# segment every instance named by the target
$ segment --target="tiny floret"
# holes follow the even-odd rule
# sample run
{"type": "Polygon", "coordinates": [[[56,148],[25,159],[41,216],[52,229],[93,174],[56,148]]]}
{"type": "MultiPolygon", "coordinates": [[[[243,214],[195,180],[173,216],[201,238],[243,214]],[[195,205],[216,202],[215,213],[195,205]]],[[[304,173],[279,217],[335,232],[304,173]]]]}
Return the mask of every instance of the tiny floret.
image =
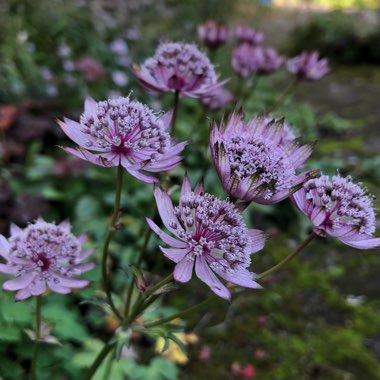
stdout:
{"type": "Polygon", "coordinates": [[[82,246],[86,239],[85,235],[76,238],[71,232],[71,226],[66,221],[58,225],[40,219],[23,229],[12,225],[11,235],[8,240],[0,234],[0,256],[4,258],[6,263],[0,265],[0,272],[14,276],[16,278],[3,283],[3,290],[16,291],[16,301],[43,294],[48,289],[54,292],[64,294],[70,293],[72,289],[85,287],[89,284],[89,280],[78,279],[73,277],[94,268],[94,263],[82,263],[83,260],[93,253],[93,249],[82,251],[82,246]]]}
{"type": "Polygon", "coordinates": [[[301,189],[292,195],[292,199],[296,206],[306,215],[310,218],[315,227],[314,230],[318,235],[323,236],[329,235],[337,238],[347,245],[360,249],[370,249],[380,246],[380,238],[373,238],[376,224],[375,213],[373,206],[373,197],[368,194],[360,185],[353,183],[350,177],[345,178],[338,175],[332,177],[332,179],[325,175],[323,175],[318,178],[307,181],[301,189]]]}
{"type": "Polygon", "coordinates": [[[196,45],[181,43],[170,42],[166,43],[162,43],[158,48],[154,56],[146,60],[142,66],[135,66],[134,72],[141,85],[148,90],[155,92],[177,92],[183,96],[187,96],[197,98],[202,95],[210,92],[223,85],[226,81],[218,83],[218,77],[213,66],[207,56],[198,49],[196,45]]]}
{"type": "Polygon", "coordinates": [[[230,293],[215,274],[227,281],[240,286],[252,288],[261,287],[254,281],[255,275],[249,271],[250,255],[262,249],[267,238],[262,231],[248,229],[241,215],[240,207],[226,200],[221,200],[212,195],[205,193],[202,182],[198,184],[193,192],[189,180],[186,176],[182,186],[179,205],[174,208],[168,193],[156,186],[154,193],[159,213],[165,226],[175,237],[170,236],[163,231],[151,220],[147,218],[147,222],[152,229],[170,248],[160,247],[165,256],[176,263],[174,278],[180,282],[187,282],[191,279],[194,266],[196,275],[212,289],[219,297],[230,299],[230,293]]]}
{"type": "Polygon", "coordinates": [[[63,122],[59,121],[60,126],[67,136],[79,145],[77,149],[69,148],[63,148],[69,153],[97,165],[108,167],[121,165],[131,174],[142,181],[150,183],[159,181],[154,177],[147,175],[143,172],[159,172],[172,169],[180,163],[181,159],[179,153],[183,150],[187,143],[174,144],[167,130],[170,124],[171,112],[165,114],[161,117],[157,117],[151,109],[145,105],[128,97],[120,97],[120,98],[97,102],[90,98],[86,99],[84,112],[81,116],[79,123],[65,118],[63,122]]]}
{"type": "Polygon", "coordinates": [[[225,189],[233,198],[265,204],[277,203],[286,198],[301,187],[303,183],[316,173],[309,171],[297,175],[297,171],[312,152],[312,146],[306,145],[301,145],[297,139],[291,139],[284,120],[271,119],[259,116],[254,118],[247,123],[244,122],[242,113],[233,113],[225,127],[223,122],[219,130],[214,122],[211,128],[210,141],[212,158],[220,179],[225,189]]]}

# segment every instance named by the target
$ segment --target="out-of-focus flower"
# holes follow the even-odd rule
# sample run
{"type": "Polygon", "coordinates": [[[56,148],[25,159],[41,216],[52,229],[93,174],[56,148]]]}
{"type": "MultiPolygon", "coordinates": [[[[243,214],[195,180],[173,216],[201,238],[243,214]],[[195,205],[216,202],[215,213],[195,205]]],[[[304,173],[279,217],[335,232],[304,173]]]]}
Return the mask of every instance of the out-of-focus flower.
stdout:
{"type": "Polygon", "coordinates": [[[228,90],[226,88],[222,87],[217,89],[211,93],[208,94],[201,97],[200,100],[203,106],[207,108],[209,110],[213,111],[225,108],[228,104],[232,103],[235,99],[234,95],[228,90]]]}
{"type": "Polygon", "coordinates": [[[231,365],[231,371],[233,375],[239,377],[240,379],[249,380],[253,378],[256,372],[255,367],[251,364],[247,364],[243,366],[239,363],[234,361],[231,365]]]}
{"type": "Polygon", "coordinates": [[[210,20],[198,26],[198,34],[199,38],[208,48],[212,49],[216,49],[226,43],[229,37],[229,29],[227,25],[219,23],[213,20],[210,20]]]}
{"type": "Polygon", "coordinates": [[[155,188],[154,193],[158,210],[164,225],[176,238],[172,237],[164,232],[151,220],[147,217],[147,222],[151,228],[170,248],[159,247],[166,257],[176,263],[174,271],[174,280],[185,283],[191,279],[194,267],[197,277],[209,286],[214,293],[223,298],[230,299],[231,294],[214,273],[227,281],[240,286],[251,288],[262,288],[254,280],[255,275],[248,270],[251,262],[250,256],[263,248],[267,236],[261,231],[247,228],[241,215],[241,208],[228,201],[224,201],[204,192],[203,184],[199,183],[192,192],[190,181],[186,175],[182,185],[179,206],[174,208],[169,195],[159,187],[155,188]]]}
{"type": "Polygon", "coordinates": [[[104,78],[105,74],[105,70],[103,66],[103,65],[93,58],[88,56],[84,57],[83,57],[75,63],[75,69],[82,73],[86,81],[91,82],[104,78]]]}
{"type": "Polygon", "coordinates": [[[285,61],[284,57],[280,56],[276,50],[272,48],[265,48],[262,47],[258,48],[262,51],[262,60],[260,65],[258,68],[257,73],[260,74],[270,74],[280,69],[283,65],[285,61]]]}
{"type": "Polygon", "coordinates": [[[198,352],[198,358],[199,360],[207,362],[211,357],[211,350],[209,346],[203,346],[198,352]]]}
{"type": "Polygon", "coordinates": [[[293,58],[289,59],[287,63],[288,71],[294,74],[299,78],[305,80],[316,80],[320,79],[326,75],[329,71],[328,59],[319,59],[319,54],[316,50],[312,52],[305,52],[293,58]]]}
{"type": "Polygon", "coordinates": [[[63,60],[62,63],[63,68],[66,72],[70,72],[74,71],[75,67],[74,61],[73,63],[71,60],[63,60]]]}
{"type": "Polygon", "coordinates": [[[21,44],[23,44],[27,41],[29,37],[28,32],[24,31],[20,31],[17,35],[17,42],[21,44]]]}
{"type": "Polygon", "coordinates": [[[253,45],[260,45],[263,43],[264,39],[264,34],[248,26],[244,25],[237,25],[234,29],[234,35],[236,39],[238,44],[247,43],[253,45]]]}
{"type": "Polygon", "coordinates": [[[111,43],[110,46],[111,51],[118,55],[124,56],[128,54],[128,46],[126,42],[121,38],[118,38],[111,43]]]}
{"type": "Polygon", "coordinates": [[[126,74],[124,72],[117,70],[112,73],[112,79],[115,84],[120,87],[122,87],[126,86],[128,82],[128,78],[126,74]]]}
{"type": "Polygon", "coordinates": [[[261,316],[257,316],[255,319],[256,324],[261,327],[267,327],[269,323],[269,321],[268,317],[264,315],[259,315],[261,316]]]}
{"type": "Polygon", "coordinates": [[[277,53],[276,49],[270,48],[265,48],[261,46],[254,46],[247,43],[242,43],[233,49],[231,57],[231,63],[235,73],[244,78],[254,74],[270,74],[280,69],[284,63],[285,59],[277,53]]]}
{"type": "Polygon", "coordinates": [[[64,148],[65,151],[94,164],[105,167],[109,167],[121,165],[132,175],[141,180],[150,183],[159,181],[154,177],[148,176],[143,172],[158,172],[170,170],[179,164],[181,160],[180,154],[188,142],[174,144],[167,130],[170,124],[172,112],[169,112],[159,118],[145,105],[135,100],[130,100],[128,96],[96,103],[92,98],[87,98],[85,102],[85,110],[80,119],[80,123],[65,118],[63,122],[59,121],[59,125],[69,138],[79,145],[76,149],[70,148],[64,148]]]}
{"type": "Polygon", "coordinates": [[[82,263],[83,260],[93,253],[93,248],[82,252],[82,245],[86,240],[86,236],[82,235],[77,238],[70,232],[71,228],[70,224],[65,221],[58,225],[39,219],[22,230],[14,224],[11,228],[11,235],[8,240],[0,234],[0,255],[6,260],[6,264],[0,264],[0,272],[16,277],[3,283],[3,290],[16,291],[16,300],[23,300],[32,296],[42,295],[48,288],[54,292],[64,294],[70,293],[72,289],[85,287],[89,284],[88,280],[73,278],[73,276],[88,271],[94,267],[94,263],[82,263]]]}
{"type": "Polygon", "coordinates": [[[259,360],[265,359],[268,355],[266,351],[260,348],[259,348],[254,351],[254,357],[259,360]]]}
{"type": "Polygon", "coordinates": [[[49,84],[46,88],[46,92],[48,96],[53,97],[55,97],[58,93],[58,88],[53,84],[49,84]]]}
{"type": "Polygon", "coordinates": [[[269,124],[265,117],[258,116],[245,123],[241,112],[231,114],[226,126],[223,121],[219,129],[214,121],[211,128],[210,139],[211,155],[218,174],[224,188],[233,198],[265,204],[272,204],[282,201],[300,188],[304,182],[316,174],[315,171],[308,171],[297,175],[296,170],[300,168],[313,151],[313,147],[308,145],[300,145],[296,139],[284,145],[279,145],[284,132],[284,120],[272,120],[269,124]]]}
{"type": "Polygon", "coordinates": [[[64,44],[58,47],[57,54],[60,58],[66,58],[70,57],[71,53],[71,48],[68,46],[64,44]]]}
{"type": "MultiPolygon", "coordinates": [[[[165,338],[159,337],[156,342],[156,351],[169,360],[173,362],[178,364],[183,365],[187,364],[188,360],[187,356],[177,344],[171,340],[169,340],[169,345],[165,351],[163,351],[165,344],[165,338]]],[[[186,346],[190,344],[196,344],[198,341],[198,336],[193,333],[183,333],[179,332],[173,334],[178,339],[186,346]]]]}
{"type": "Polygon", "coordinates": [[[376,220],[372,197],[367,194],[366,190],[357,184],[353,183],[350,177],[333,176],[332,179],[325,175],[321,175],[319,178],[308,180],[300,190],[293,194],[292,199],[296,206],[307,216],[308,216],[315,227],[314,232],[321,236],[325,236],[329,235],[337,238],[345,244],[358,249],[372,249],[380,246],[380,237],[375,238],[373,237],[376,227],[376,220]]]}
{"type": "Polygon", "coordinates": [[[53,74],[51,70],[47,67],[42,67],[40,71],[42,79],[44,79],[46,81],[51,81],[53,78],[53,74]]]}
{"type": "Polygon", "coordinates": [[[8,129],[17,119],[20,114],[22,110],[22,107],[16,105],[10,104],[3,104],[5,105],[0,105],[0,131],[8,129]]]}
{"type": "Polygon", "coordinates": [[[197,98],[201,96],[209,93],[224,85],[225,81],[217,83],[218,77],[215,72],[214,67],[205,54],[199,51],[195,44],[190,44],[170,42],[161,44],[153,57],[146,60],[143,65],[134,67],[133,71],[142,86],[148,90],[154,92],[174,92],[178,91],[180,95],[197,98]]]}

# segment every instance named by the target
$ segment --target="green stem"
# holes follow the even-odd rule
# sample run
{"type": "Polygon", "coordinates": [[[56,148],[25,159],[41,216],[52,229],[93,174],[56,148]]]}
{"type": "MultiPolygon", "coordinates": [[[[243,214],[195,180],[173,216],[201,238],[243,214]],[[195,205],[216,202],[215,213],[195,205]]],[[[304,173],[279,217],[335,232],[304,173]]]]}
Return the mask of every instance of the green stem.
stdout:
{"type": "Polygon", "coordinates": [[[177,114],[178,112],[179,98],[179,92],[177,89],[174,94],[173,112],[170,129],[170,134],[173,138],[175,131],[177,114]]]}
{"type": "Polygon", "coordinates": [[[216,299],[214,296],[211,296],[198,304],[176,313],[164,318],[151,322],[144,324],[144,327],[147,328],[153,327],[164,324],[173,320],[177,318],[181,318],[198,310],[207,305],[216,299]]]}
{"type": "Polygon", "coordinates": [[[299,79],[296,77],[293,81],[292,80],[284,91],[279,97],[275,103],[267,110],[267,114],[271,114],[270,113],[275,111],[283,102],[286,98],[286,97],[292,93],[298,85],[299,83],[299,79]]]}
{"type": "Polygon", "coordinates": [[[110,379],[110,375],[114,361],[115,357],[115,353],[113,353],[109,358],[109,360],[107,361],[105,370],[103,376],[103,380],[108,380],[110,379]]]}
{"type": "Polygon", "coordinates": [[[112,296],[109,278],[107,268],[107,262],[109,251],[109,245],[111,241],[115,231],[116,227],[115,225],[118,219],[120,207],[121,194],[123,177],[124,169],[120,164],[117,169],[116,184],[116,189],[115,196],[113,213],[108,226],[107,233],[103,248],[102,257],[102,272],[103,284],[107,299],[110,306],[112,310],[118,319],[122,321],[122,316],[116,307],[113,301],[112,296]]]}
{"type": "Polygon", "coordinates": [[[99,353],[91,366],[85,378],[85,380],[90,380],[96,372],[102,363],[103,361],[116,345],[116,344],[117,343],[108,341],[104,346],[103,348],[99,353]]]}
{"type": "Polygon", "coordinates": [[[159,289],[165,285],[173,281],[173,274],[170,274],[165,278],[152,287],[148,289],[144,292],[144,299],[147,299],[149,296],[153,294],[159,289]]]}
{"type": "Polygon", "coordinates": [[[42,296],[37,296],[36,299],[35,320],[35,343],[33,351],[31,364],[30,375],[31,380],[36,380],[37,378],[37,359],[40,345],[41,333],[41,314],[42,296]]]}
{"type": "Polygon", "coordinates": [[[260,273],[256,279],[258,280],[264,278],[280,269],[287,263],[299,254],[316,236],[314,232],[312,232],[304,241],[300,243],[296,249],[290,254],[284,258],[284,259],[274,266],[266,271],[260,273]]]}
{"type": "Polygon", "coordinates": [[[148,298],[153,295],[154,301],[156,298],[154,294],[157,290],[158,290],[165,285],[169,283],[173,280],[173,275],[171,274],[165,278],[152,287],[147,290],[142,294],[140,294],[135,303],[133,309],[127,318],[124,323],[127,325],[133,322],[142,311],[152,303],[150,302],[149,302],[148,298]],[[147,302],[145,301],[148,300],[147,302]]]}

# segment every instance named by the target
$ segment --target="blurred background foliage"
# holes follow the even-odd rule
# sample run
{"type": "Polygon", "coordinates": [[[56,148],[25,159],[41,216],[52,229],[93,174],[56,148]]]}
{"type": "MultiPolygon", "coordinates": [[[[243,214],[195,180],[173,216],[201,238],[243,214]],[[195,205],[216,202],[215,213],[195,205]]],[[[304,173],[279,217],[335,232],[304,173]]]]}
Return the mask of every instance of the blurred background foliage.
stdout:
{"type": "MultiPolygon", "coordinates": [[[[145,93],[137,86],[129,68],[132,63],[140,63],[151,54],[160,40],[197,41],[196,25],[211,18],[231,24],[245,23],[264,31],[268,45],[274,45],[284,54],[291,56],[303,50],[318,49],[334,63],[332,74],[317,83],[305,83],[275,112],[287,120],[307,142],[320,141],[308,165],[329,174],[351,174],[378,197],[380,182],[380,111],[378,104],[380,93],[380,21],[376,0],[324,0],[287,2],[287,8],[282,1],[223,0],[193,1],[157,0],[68,1],[60,0],[0,0],[0,134],[1,138],[0,197],[0,232],[7,235],[10,222],[23,226],[40,215],[49,220],[71,219],[76,233],[87,231],[90,236],[89,246],[100,246],[113,201],[114,171],[89,166],[64,154],[57,146],[68,144],[54,120],[63,116],[79,118],[87,94],[98,100],[119,94],[136,96],[158,111],[171,109],[172,96],[154,97],[145,93]]],[[[378,252],[358,252],[331,240],[318,239],[282,272],[266,279],[263,291],[243,291],[230,306],[221,301],[194,317],[185,326],[199,338],[180,337],[187,345],[188,359],[178,361],[178,353],[155,356],[155,339],[134,334],[130,339],[130,348],[123,350],[121,359],[115,365],[105,362],[95,379],[187,380],[212,379],[380,379],[380,316],[378,252]]],[[[101,346],[101,341],[118,327],[100,306],[96,283],[100,281],[99,268],[87,275],[94,282],[92,286],[69,297],[51,295],[44,300],[43,317],[53,342],[42,346],[39,379],[80,379],[82,370],[89,365],[101,346]]],[[[115,293],[122,295],[131,276],[129,267],[142,243],[142,234],[145,229],[144,216],[153,214],[152,188],[128,176],[123,189],[123,227],[112,247],[115,293]]],[[[206,112],[195,99],[182,99],[180,108],[177,139],[192,139],[182,166],[169,174],[173,183],[179,185],[186,169],[193,183],[204,175],[208,192],[225,196],[210,163],[208,148],[208,119],[213,118],[220,122],[223,112],[206,112]]],[[[254,271],[259,272],[280,261],[311,228],[287,200],[276,206],[251,206],[245,213],[246,222],[273,235],[263,252],[253,258],[254,271]]],[[[24,379],[33,345],[27,333],[32,327],[33,302],[15,303],[11,294],[0,292],[0,379],[24,379]]],[[[271,105],[287,85],[290,76],[284,71],[260,79],[254,91],[249,91],[243,105],[248,118],[271,105]]],[[[163,315],[201,301],[210,291],[195,280],[168,295],[164,303],[152,306],[150,317],[163,315]]],[[[153,276],[164,276],[172,267],[158,251],[158,240],[151,239],[144,265],[153,276]]],[[[231,77],[230,88],[246,85],[233,76],[230,66],[230,44],[209,55],[223,77],[231,77]]]]}

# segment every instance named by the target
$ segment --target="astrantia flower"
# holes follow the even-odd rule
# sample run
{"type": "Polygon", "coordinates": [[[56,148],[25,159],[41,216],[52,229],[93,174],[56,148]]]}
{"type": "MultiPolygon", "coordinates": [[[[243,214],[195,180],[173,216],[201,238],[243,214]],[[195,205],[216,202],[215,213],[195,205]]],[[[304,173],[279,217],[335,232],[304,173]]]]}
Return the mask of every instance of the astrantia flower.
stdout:
{"type": "Polygon", "coordinates": [[[201,102],[203,106],[212,111],[222,109],[226,107],[229,104],[234,101],[235,98],[233,94],[228,90],[224,88],[218,88],[213,92],[209,94],[205,95],[200,98],[200,102],[201,102]]]}
{"type": "Polygon", "coordinates": [[[316,80],[320,79],[326,75],[329,71],[328,59],[319,59],[319,54],[316,50],[312,52],[305,52],[293,58],[289,59],[287,65],[288,71],[296,75],[298,78],[308,80],[316,80]]]}
{"type": "Polygon", "coordinates": [[[315,174],[312,170],[297,175],[296,171],[312,153],[313,147],[308,145],[300,145],[297,139],[281,144],[284,134],[284,120],[272,120],[269,124],[265,117],[255,117],[247,123],[244,122],[242,113],[233,113],[226,125],[222,124],[219,130],[213,122],[210,138],[211,153],[215,167],[225,190],[234,198],[264,204],[271,204],[279,202],[287,197],[300,188],[305,181],[315,174]]]}
{"type": "Polygon", "coordinates": [[[207,47],[211,49],[215,49],[226,43],[229,37],[229,29],[227,25],[219,23],[213,20],[210,20],[198,26],[198,35],[200,39],[207,47]]]}
{"type": "Polygon", "coordinates": [[[360,249],[370,249],[380,246],[380,238],[373,238],[376,226],[375,214],[373,206],[373,199],[362,187],[352,182],[350,177],[333,176],[331,180],[328,176],[323,175],[318,178],[307,181],[301,189],[292,195],[292,199],[296,206],[307,216],[315,226],[314,230],[318,235],[323,236],[329,235],[337,238],[344,243],[350,246],[360,249]]]}
{"type": "Polygon", "coordinates": [[[235,73],[244,78],[254,74],[270,74],[280,69],[284,62],[284,58],[277,53],[275,49],[258,46],[253,46],[247,43],[243,43],[233,48],[231,59],[232,66],[235,73]]]}
{"type": "Polygon", "coordinates": [[[182,96],[187,96],[197,98],[202,95],[211,92],[217,88],[222,86],[226,81],[218,83],[218,77],[215,72],[214,67],[206,55],[199,51],[195,44],[190,44],[169,42],[161,44],[152,58],[147,59],[143,65],[134,67],[134,72],[140,83],[148,90],[155,92],[174,92],[178,91],[182,96]]]}
{"type": "Polygon", "coordinates": [[[0,264],[0,272],[14,276],[16,278],[3,283],[3,290],[17,291],[16,300],[22,300],[32,296],[37,296],[43,294],[47,288],[57,293],[66,294],[75,288],[82,288],[88,285],[89,281],[72,277],[94,268],[94,263],[80,263],[86,258],[93,253],[93,249],[82,251],[82,246],[86,239],[86,235],[76,237],[70,232],[71,228],[70,224],[66,222],[56,225],[40,219],[24,229],[12,225],[10,238],[8,240],[0,234],[0,255],[6,260],[6,264],[0,264]]]}
{"type": "Polygon", "coordinates": [[[174,277],[176,281],[186,283],[191,279],[194,266],[197,277],[208,285],[214,293],[223,298],[229,299],[231,295],[229,291],[221,282],[215,274],[227,281],[240,286],[251,288],[261,288],[254,280],[255,275],[248,270],[250,263],[250,255],[262,249],[264,245],[266,237],[262,231],[247,228],[240,213],[239,207],[228,201],[224,201],[204,192],[203,184],[198,184],[193,192],[189,180],[186,176],[182,185],[179,206],[174,208],[168,193],[156,186],[154,193],[158,210],[164,225],[175,237],[174,238],[163,231],[151,220],[147,218],[147,222],[151,228],[170,248],[160,247],[165,256],[176,263],[174,277]]]}
{"type": "Polygon", "coordinates": [[[242,25],[237,25],[234,30],[234,35],[236,39],[238,44],[245,43],[247,43],[253,45],[260,45],[263,43],[264,39],[264,34],[248,26],[242,25]]]}
{"type": "Polygon", "coordinates": [[[179,164],[182,158],[178,155],[188,143],[184,142],[174,145],[167,130],[170,124],[171,116],[170,112],[159,118],[145,105],[128,97],[121,97],[113,100],[97,102],[90,98],[86,99],[85,106],[85,111],[80,118],[80,123],[67,119],[59,123],[65,134],[80,146],[76,149],[70,148],[64,148],[66,152],[97,165],[108,167],[121,165],[131,174],[142,181],[150,183],[159,181],[155,178],[147,175],[141,171],[156,172],[170,170],[179,164]]]}

